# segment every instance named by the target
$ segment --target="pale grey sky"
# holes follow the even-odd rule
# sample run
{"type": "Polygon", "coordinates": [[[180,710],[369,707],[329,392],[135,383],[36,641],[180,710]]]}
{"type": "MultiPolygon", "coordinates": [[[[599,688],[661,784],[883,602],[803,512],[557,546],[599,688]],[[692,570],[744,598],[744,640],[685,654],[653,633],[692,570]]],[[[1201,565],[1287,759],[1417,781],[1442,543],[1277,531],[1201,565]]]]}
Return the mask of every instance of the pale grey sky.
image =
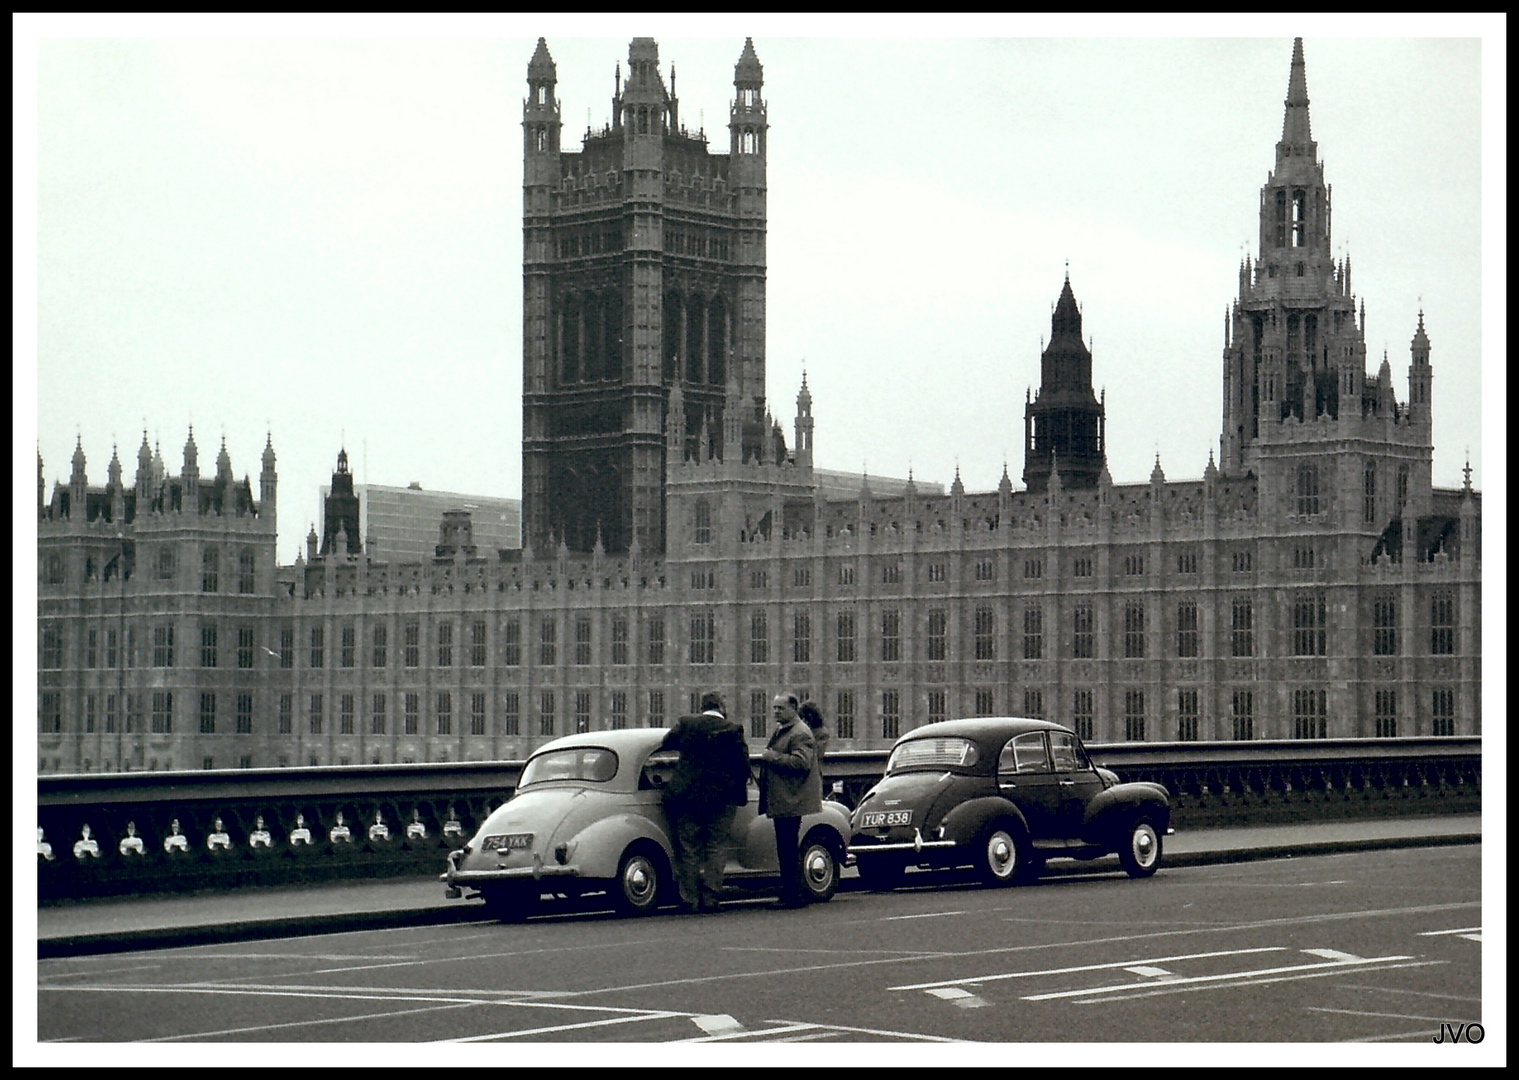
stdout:
{"type": "MultiPolygon", "coordinates": [[[[882,22],[883,38],[819,37],[806,19],[586,20],[229,20],[178,24],[116,20],[40,42],[36,65],[37,175],[36,342],[36,422],[48,488],[67,475],[76,434],[82,434],[91,483],[103,484],[114,438],[129,479],[144,425],[176,472],[191,421],[207,473],[224,434],[236,474],[256,477],[266,429],[280,458],[280,561],[293,560],[342,444],[361,480],[520,498],[521,368],[521,111],[527,62],[540,33],[556,59],[567,149],[608,119],[614,71],[634,33],[656,36],[664,75],[675,64],[682,119],[724,152],[734,64],[748,33],[763,64],[769,113],[768,397],[788,431],[803,368],[813,394],[820,466],[949,482],[958,464],[968,489],[993,488],[1005,462],[1019,483],[1025,390],[1037,386],[1040,348],[1067,264],[1094,348],[1094,382],[1107,393],[1109,468],[1118,483],[1146,480],[1157,452],[1169,478],[1198,477],[1219,440],[1222,331],[1242,255],[1256,252],[1257,202],[1281,129],[1293,34],[1304,35],[1312,127],[1333,193],[1334,250],[1352,255],[1355,291],[1366,300],[1369,368],[1387,351],[1401,399],[1420,304],[1433,345],[1435,484],[1458,487],[1467,453],[1480,487],[1483,347],[1482,265],[1482,41],[1480,22],[1391,21],[1388,38],[1315,38],[1316,18],[1270,20],[1279,37],[1091,38],[1080,21],[882,22]]],[[[1116,22],[1110,32],[1258,33],[1259,22],[1116,22]]]]}

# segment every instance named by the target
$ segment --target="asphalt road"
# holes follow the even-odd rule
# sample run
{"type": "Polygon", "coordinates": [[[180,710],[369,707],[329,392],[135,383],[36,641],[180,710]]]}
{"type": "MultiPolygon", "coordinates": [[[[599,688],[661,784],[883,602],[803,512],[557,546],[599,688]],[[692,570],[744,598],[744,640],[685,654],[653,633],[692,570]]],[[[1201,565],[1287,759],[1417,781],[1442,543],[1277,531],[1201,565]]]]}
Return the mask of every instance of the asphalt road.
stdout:
{"type": "Polygon", "coordinates": [[[549,915],[521,925],[463,924],[39,961],[39,1041],[254,1042],[703,1042],[739,1045],[785,1042],[1431,1042],[1443,1023],[1481,1022],[1480,845],[1361,853],[1166,870],[1148,881],[1132,881],[1120,874],[1056,878],[1006,890],[942,883],[885,894],[851,892],[804,911],[773,910],[756,901],[735,903],[718,915],[622,919],[590,911],[549,915]]]}

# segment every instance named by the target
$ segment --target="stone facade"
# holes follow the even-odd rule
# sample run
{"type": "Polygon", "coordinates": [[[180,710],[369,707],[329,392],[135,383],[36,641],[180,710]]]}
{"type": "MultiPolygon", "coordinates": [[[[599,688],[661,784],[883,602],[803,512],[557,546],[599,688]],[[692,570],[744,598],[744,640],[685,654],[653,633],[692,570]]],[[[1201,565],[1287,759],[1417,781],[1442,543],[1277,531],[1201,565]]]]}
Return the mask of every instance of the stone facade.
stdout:
{"type": "MultiPolygon", "coordinates": [[[[568,388],[553,291],[576,277],[546,255],[569,184],[582,200],[604,180],[563,163],[546,46],[533,56],[527,124],[525,485],[523,549],[474,555],[462,521],[447,521],[434,560],[400,564],[310,536],[307,557],[281,568],[274,556],[274,452],[265,446],[259,501],[220,458],[215,480],[200,479],[191,438],[180,478],[169,478],[144,441],[135,489],[123,489],[115,459],[106,489],[88,489],[81,448],[70,480],[45,501],[39,460],[39,730],[45,770],[518,759],[547,738],[577,730],[670,722],[715,687],[756,740],[764,737],[771,694],[786,686],[819,701],[842,748],[879,748],[929,720],[976,714],[1032,714],[1068,723],[1094,741],[1480,734],[1480,493],[1431,487],[1430,340],[1418,315],[1405,404],[1395,396],[1388,360],[1368,377],[1348,266],[1328,259],[1328,193],[1309,133],[1301,42],[1294,49],[1283,138],[1262,199],[1260,256],[1244,266],[1225,330],[1223,435],[1200,480],[1167,481],[1158,459],[1147,483],[1113,484],[1102,453],[1105,405],[1091,396],[1091,364],[1069,280],[1057,305],[1038,398],[1030,402],[1023,491],[1005,474],[996,490],[873,491],[866,476],[848,498],[813,465],[814,404],[805,383],[798,395],[791,448],[763,408],[762,309],[749,337],[743,290],[732,293],[731,352],[719,389],[681,362],[666,379],[654,303],[675,279],[630,260],[631,356],[646,358],[647,375],[568,388]],[[607,443],[657,463],[657,481],[627,488],[623,551],[605,522],[567,529],[549,497],[549,462],[579,460],[544,435],[587,394],[604,396],[639,422],[607,443]],[[554,155],[535,173],[539,132],[554,155]],[[236,571],[252,555],[251,591],[236,571]]],[[[653,42],[635,40],[620,129],[589,137],[642,154],[626,125],[667,124],[663,148],[689,143],[652,67],[653,42]]],[[[734,119],[762,157],[763,127],[753,46],[744,47],[734,119]]],[[[681,183],[715,194],[718,177],[696,171],[681,183]]]]}

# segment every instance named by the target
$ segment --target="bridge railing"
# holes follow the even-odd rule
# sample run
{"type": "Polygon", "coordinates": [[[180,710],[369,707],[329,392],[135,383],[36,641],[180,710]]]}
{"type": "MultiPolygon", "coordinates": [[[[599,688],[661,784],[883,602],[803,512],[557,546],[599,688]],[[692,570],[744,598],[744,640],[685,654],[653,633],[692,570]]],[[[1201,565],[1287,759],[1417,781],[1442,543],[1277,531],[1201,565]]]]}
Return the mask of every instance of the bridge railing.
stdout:
{"type": "MultiPolygon", "coordinates": [[[[40,899],[441,872],[444,854],[468,838],[491,811],[511,796],[521,773],[521,761],[249,770],[52,775],[38,780],[38,870],[40,899]]],[[[1171,792],[1176,828],[1471,812],[1480,809],[1481,737],[1258,742],[1093,744],[1091,758],[1128,780],[1158,781],[1171,792]]],[[[852,806],[883,773],[888,751],[843,751],[827,755],[823,774],[833,797],[852,806]]]]}

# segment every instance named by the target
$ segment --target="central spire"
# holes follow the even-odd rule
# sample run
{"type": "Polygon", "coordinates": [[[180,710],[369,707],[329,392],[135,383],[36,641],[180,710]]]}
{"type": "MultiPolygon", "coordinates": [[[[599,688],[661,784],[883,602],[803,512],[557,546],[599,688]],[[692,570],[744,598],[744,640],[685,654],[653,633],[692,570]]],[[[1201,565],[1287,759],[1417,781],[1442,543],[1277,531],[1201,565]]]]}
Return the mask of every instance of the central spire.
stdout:
{"type": "Polygon", "coordinates": [[[1282,138],[1278,145],[1278,162],[1287,157],[1305,157],[1310,161],[1316,160],[1316,145],[1312,139],[1309,114],[1309,100],[1306,87],[1306,70],[1301,38],[1295,38],[1285,108],[1282,138]]]}

